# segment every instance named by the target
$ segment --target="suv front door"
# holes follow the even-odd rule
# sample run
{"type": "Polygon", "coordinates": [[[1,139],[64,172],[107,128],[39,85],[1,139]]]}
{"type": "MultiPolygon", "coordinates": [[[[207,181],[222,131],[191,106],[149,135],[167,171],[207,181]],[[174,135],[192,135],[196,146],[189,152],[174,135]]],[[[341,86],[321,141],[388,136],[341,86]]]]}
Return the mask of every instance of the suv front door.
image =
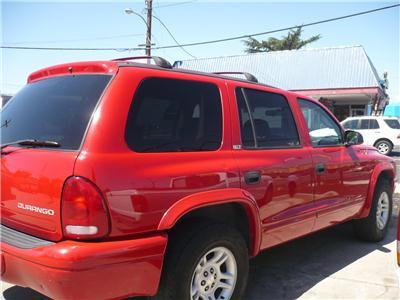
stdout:
{"type": "Polygon", "coordinates": [[[303,147],[292,112],[289,101],[284,95],[248,87],[244,84],[239,87],[233,85],[229,87],[232,111],[233,129],[233,153],[239,168],[241,176],[241,187],[251,193],[257,202],[260,209],[260,217],[262,224],[263,235],[261,249],[269,247],[300,236],[310,232],[315,221],[315,213],[313,209],[313,167],[310,152],[303,147]]]}
{"type": "Polygon", "coordinates": [[[369,183],[369,167],[367,163],[360,158],[360,154],[356,148],[352,146],[346,146],[343,142],[343,132],[337,121],[320,105],[312,101],[304,99],[298,99],[298,103],[302,112],[309,133],[313,163],[315,170],[315,204],[317,211],[317,219],[314,230],[316,230],[341,222],[354,215],[362,208],[369,183]]]}

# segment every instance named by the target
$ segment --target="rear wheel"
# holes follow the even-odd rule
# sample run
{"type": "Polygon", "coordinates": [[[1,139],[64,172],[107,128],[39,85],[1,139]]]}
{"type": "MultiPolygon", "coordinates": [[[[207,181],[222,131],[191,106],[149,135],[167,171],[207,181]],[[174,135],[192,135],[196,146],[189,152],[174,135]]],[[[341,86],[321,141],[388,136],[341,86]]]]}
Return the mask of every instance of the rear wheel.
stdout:
{"type": "Polygon", "coordinates": [[[374,146],[377,148],[378,152],[385,155],[389,155],[391,153],[393,146],[391,142],[387,140],[378,140],[380,141],[376,142],[374,146]]]}
{"type": "Polygon", "coordinates": [[[362,239],[367,241],[376,242],[381,241],[385,236],[389,225],[392,212],[392,192],[390,184],[388,180],[382,179],[377,183],[371,208],[368,217],[363,219],[359,219],[354,221],[354,226],[356,234],[362,239]]]}
{"type": "Polygon", "coordinates": [[[160,285],[159,292],[154,299],[173,300],[171,299],[194,300],[211,300],[218,299],[222,300],[237,299],[241,299],[245,288],[248,272],[248,252],[246,244],[242,236],[234,229],[228,226],[220,224],[205,224],[192,229],[182,230],[178,236],[172,238],[167,254],[163,272],[162,280],[160,285]]]}

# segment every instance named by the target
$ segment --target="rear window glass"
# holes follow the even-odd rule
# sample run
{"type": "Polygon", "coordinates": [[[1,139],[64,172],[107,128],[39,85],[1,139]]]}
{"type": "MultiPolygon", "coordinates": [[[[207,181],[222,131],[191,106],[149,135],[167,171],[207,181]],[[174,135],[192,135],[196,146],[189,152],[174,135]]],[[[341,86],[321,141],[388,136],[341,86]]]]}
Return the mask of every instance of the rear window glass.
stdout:
{"type": "Polygon", "coordinates": [[[385,122],[390,128],[395,129],[400,129],[400,124],[398,120],[394,119],[386,119],[384,120],[385,122]]]}
{"type": "Polygon", "coordinates": [[[31,139],[54,141],[59,143],[61,149],[75,150],[79,149],[87,126],[96,105],[100,97],[111,77],[110,75],[69,75],[44,79],[27,85],[6,105],[1,113],[1,144],[10,143],[18,140],[31,139]]]}
{"type": "Polygon", "coordinates": [[[136,152],[176,152],[209,151],[216,150],[220,147],[222,139],[222,110],[219,89],[214,84],[162,78],[150,78],[143,81],[135,94],[128,118],[126,130],[126,140],[129,147],[136,152]]]}

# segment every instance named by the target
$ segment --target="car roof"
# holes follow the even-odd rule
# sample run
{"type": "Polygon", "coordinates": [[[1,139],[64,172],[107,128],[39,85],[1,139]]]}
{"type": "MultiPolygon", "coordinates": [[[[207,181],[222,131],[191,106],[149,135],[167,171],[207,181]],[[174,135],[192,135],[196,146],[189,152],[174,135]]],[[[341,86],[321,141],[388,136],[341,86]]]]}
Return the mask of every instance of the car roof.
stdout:
{"type": "Polygon", "coordinates": [[[198,75],[208,77],[215,78],[237,83],[244,83],[254,85],[254,88],[261,87],[267,87],[274,90],[273,92],[290,94],[296,97],[305,99],[316,102],[318,101],[308,96],[289,91],[266,84],[261,83],[239,78],[227,75],[211,73],[179,68],[173,67],[170,68],[163,66],[141,62],[126,60],[120,60],[94,61],[87,61],[67,63],[48,67],[36,71],[29,75],[28,79],[28,83],[43,79],[49,77],[69,74],[88,73],[116,74],[119,68],[124,68],[128,67],[152,69],[161,70],[167,72],[171,72],[198,75]]]}
{"type": "Polygon", "coordinates": [[[349,117],[342,121],[354,120],[363,119],[398,119],[397,117],[389,116],[357,116],[355,117],[349,117]]]}

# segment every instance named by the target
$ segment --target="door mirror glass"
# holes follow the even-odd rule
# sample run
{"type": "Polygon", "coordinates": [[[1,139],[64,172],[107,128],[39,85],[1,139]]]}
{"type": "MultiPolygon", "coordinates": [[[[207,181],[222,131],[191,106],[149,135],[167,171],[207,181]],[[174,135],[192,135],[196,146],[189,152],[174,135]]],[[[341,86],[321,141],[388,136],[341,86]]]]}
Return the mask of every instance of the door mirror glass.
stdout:
{"type": "Polygon", "coordinates": [[[354,145],[358,145],[363,143],[364,141],[362,135],[358,132],[350,130],[346,130],[345,133],[345,144],[349,146],[354,145]]]}

